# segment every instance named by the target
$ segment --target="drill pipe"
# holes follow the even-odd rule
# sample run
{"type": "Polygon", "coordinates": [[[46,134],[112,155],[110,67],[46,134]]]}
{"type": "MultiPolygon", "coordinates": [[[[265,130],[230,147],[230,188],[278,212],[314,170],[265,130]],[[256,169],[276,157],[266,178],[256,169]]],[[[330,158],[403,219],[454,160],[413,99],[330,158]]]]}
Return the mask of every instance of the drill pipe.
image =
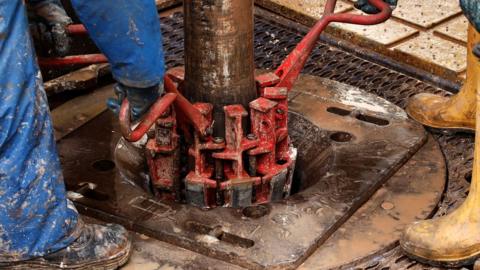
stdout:
{"type": "Polygon", "coordinates": [[[254,53],[253,49],[254,37],[253,0],[184,0],[185,26],[185,82],[184,95],[192,102],[202,102],[214,104],[214,136],[225,137],[225,116],[223,107],[227,105],[242,104],[248,111],[248,103],[257,98],[254,76],[254,53]]]}

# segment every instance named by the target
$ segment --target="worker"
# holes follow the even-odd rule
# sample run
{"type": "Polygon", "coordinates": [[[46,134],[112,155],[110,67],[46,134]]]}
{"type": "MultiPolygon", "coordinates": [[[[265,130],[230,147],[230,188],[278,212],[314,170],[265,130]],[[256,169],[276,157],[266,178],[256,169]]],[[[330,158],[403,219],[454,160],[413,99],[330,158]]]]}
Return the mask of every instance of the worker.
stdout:
{"type": "MultiPolygon", "coordinates": [[[[419,221],[406,228],[400,241],[401,246],[408,255],[416,260],[436,266],[443,266],[448,268],[464,266],[474,263],[480,256],[480,152],[480,138],[476,136],[472,178],[469,193],[466,199],[460,207],[445,216],[425,221],[419,221]]],[[[467,58],[467,75],[465,84],[458,94],[451,97],[446,97],[423,93],[415,96],[409,101],[407,111],[412,118],[425,125],[430,127],[448,130],[476,131],[477,135],[480,134],[480,120],[480,110],[476,110],[480,105],[479,86],[480,66],[478,57],[480,53],[479,47],[474,46],[480,42],[480,0],[461,0],[460,3],[463,10],[470,23],[468,31],[467,58]]]]}
{"type": "MultiPolygon", "coordinates": [[[[67,199],[48,106],[28,27],[27,15],[24,0],[0,0],[0,194],[0,269],[115,269],[127,261],[131,250],[131,242],[128,232],[120,225],[104,225],[84,224],[72,203],[67,199]]],[[[164,72],[164,63],[160,28],[154,0],[109,0],[95,1],[71,0],[72,4],[96,44],[109,59],[114,77],[118,82],[116,89],[118,99],[109,100],[109,106],[116,111],[123,98],[127,98],[131,104],[133,118],[139,119],[162,92],[162,80],[164,72]]],[[[30,0],[28,4],[45,25],[47,30],[60,44],[56,50],[63,55],[68,49],[68,41],[62,40],[64,26],[71,22],[58,0],[30,0]]]]}

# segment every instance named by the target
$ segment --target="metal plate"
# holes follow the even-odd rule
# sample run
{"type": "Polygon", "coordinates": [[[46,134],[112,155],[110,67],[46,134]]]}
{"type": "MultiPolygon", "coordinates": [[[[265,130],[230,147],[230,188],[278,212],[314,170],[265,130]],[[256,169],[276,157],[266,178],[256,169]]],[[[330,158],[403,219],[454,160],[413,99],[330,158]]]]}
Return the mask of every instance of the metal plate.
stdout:
{"type": "Polygon", "coordinates": [[[407,118],[402,110],[375,96],[336,82],[305,75],[300,80],[291,96],[290,105],[293,112],[290,118],[290,127],[292,139],[300,154],[297,163],[297,186],[299,192],[283,202],[257,208],[241,210],[221,208],[206,211],[187,205],[156,200],[141,192],[116,174],[113,165],[107,156],[111,152],[118,137],[116,120],[105,114],[84,126],[59,143],[59,149],[64,161],[65,176],[70,189],[79,189],[84,181],[96,184],[98,188],[87,193],[76,202],[91,214],[96,214],[103,219],[110,214],[114,222],[119,222],[134,230],[186,248],[253,269],[274,268],[294,268],[306,259],[315,248],[320,245],[360,207],[388,179],[425,143],[427,136],[423,128],[407,118]]]}
{"type": "Polygon", "coordinates": [[[320,247],[313,253],[299,269],[303,270],[312,269],[350,269],[361,263],[368,262],[380,257],[386,251],[395,247],[400,236],[406,226],[415,221],[431,217],[436,212],[436,207],[442,196],[442,192],[445,186],[446,168],[440,149],[434,138],[430,135],[427,144],[421,149],[391,178],[344,224],[320,247]]]}

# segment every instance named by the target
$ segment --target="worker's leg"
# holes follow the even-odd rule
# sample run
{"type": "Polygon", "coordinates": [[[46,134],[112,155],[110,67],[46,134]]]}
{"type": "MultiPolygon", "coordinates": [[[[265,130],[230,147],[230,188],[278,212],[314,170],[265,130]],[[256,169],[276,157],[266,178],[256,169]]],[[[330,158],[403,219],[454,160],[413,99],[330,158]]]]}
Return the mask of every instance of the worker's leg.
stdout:
{"type": "Polygon", "coordinates": [[[78,236],[80,231],[75,208],[67,202],[61,170],[54,140],[48,106],[42,83],[42,79],[38,69],[28,30],[24,4],[23,0],[0,1],[0,194],[0,261],[23,260],[44,255],[63,248],[73,242],[78,236]]]}
{"type": "Polygon", "coordinates": [[[71,2],[78,16],[86,27],[91,37],[99,48],[107,57],[112,67],[112,72],[115,79],[125,86],[143,88],[155,86],[162,82],[165,70],[161,31],[159,18],[154,0],[108,0],[96,1],[72,0],[71,2]]]}
{"type": "Polygon", "coordinates": [[[100,49],[107,57],[112,67],[112,74],[119,83],[115,89],[119,99],[109,99],[107,103],[109,108],[117,113],[124,97],[130,101],[130,106],[133,119],[138,119],[144,114],[163,92],[163,78],[165,71],[164,57],[159,18],[154,0],[111,0],[95,1],[73,0],[71,2],[78,16],[86,27],[92,39],[100,49]]]}
{"type": "Polygon", "coordinates": [[[471,264],[480,257],[480,130],[480,110],[476,109],[480,107],[480,64],[479,59],[480,53],[478,47],[474,48],[480,41],[480,36],[478,32],[480,25],[480,4],[475,0],[461,0],[462,7],[470,22],[468,46],[467,80],[461,92],[452,98],[442,102],[440,98],[431,95],[431,100],[425,97],[422,103],[430,105],[419,111],[422,99],[414,99],[416,111],[421,112],[423,117],[428,116],[429,121],[435,121],[443,127],[451,127],[469,119],[468,127],[476,126],[475,149],[473,167],[473,173],[469,192],[467,197],[460,207],[448,215],[431,220],[417,222],[408,227],[402,236],[400,243],[405,252],[412,257],[427,263],[450,267],[471,264]],[[440,101],[433,103],[435,99],[440,101]]]}
{"type": "Polygon", "coordinates": [[[128,232],[121,226],[112,224],[104,226],[90,224],[82,225],[75,208],[67,200],[59,161],[56,149],[47,101],[42,85],[42,79],[38,69],[28,30],[23,0],[0,0],[0,181],[0,269],[85,269],[86,267],[105,270],[116,269],[127,261],[131,250],[131,243],[128,232]]]}
{"type": "Polygon", "coordinates": [[[477,58],[473,55],[472,50],[474,45],[480,42],[480,4],[478,0],[460,0],[460,4],[465,15],[469,20],[467,52],[467,74],[466,81],[459,93],[451,97],[446,97],[425,93],[419,94],[410,99],[407,109],[407,113],[415,120],[427,126],[436,128],[447,129],[471,131],[475,131],[475,118],[476,106],[475,97],[477,89],[477,79],[480,69],[477,58]]]}
{"type": "Polygon", "coordinates": [[[417,121],[427,126],[435,128],[463,130],[473,131],[475,128],[475,117],[476,105],[475,98],[477,87],[477,78],[480,71],[479,67],[477,63],[478,61],[472,52],[473,46],[480,41],[480,35],[470,23],[468,31],[467,72],[466,81],[459,93],[451,97],[447,97],[426,93],[422,93],[415,96],[410,99],[407,107],[407,111],[410,116],[417,121]]]}
{"type": "MultiPolygon", "coordinates": [[[[461,206],[448,215],[431,220],[417,222],[408,227],[404,233],[400,241],[402,247],[407,254],[420,261],[432,264],[445,266],[449,268],[470,264],[480,257],[480,151],[480,110],[476,111],[476,127],[475,150],[473,166],[473,173],[469,192],[468,196],[461,206]]],[[[480,107],[480,90],[478,92],[480,80],[477,80],[476,104],[480,107]]],[[[480,68],[480,63],[478,61],[474,64],[480,68]]]]}

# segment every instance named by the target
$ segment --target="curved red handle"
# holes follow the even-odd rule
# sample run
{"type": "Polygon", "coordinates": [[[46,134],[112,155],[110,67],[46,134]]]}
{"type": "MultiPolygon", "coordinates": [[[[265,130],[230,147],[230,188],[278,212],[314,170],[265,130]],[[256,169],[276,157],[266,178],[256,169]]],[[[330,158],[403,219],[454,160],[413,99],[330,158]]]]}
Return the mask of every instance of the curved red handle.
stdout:
{"type": "Polygon", "coordinates": [[[148,112],[141,120],[134,130],[131,129],[131,122],[130,107],[129,102],[127,98],[125,98],[120,109],[119,115],[119,119],[121,132],[123,136],[127,141],[131,142],[135,142],[140,140],[148,131],[153,125],[158,118],[170,107],[177,97],[177,95],[173,93],[166,93],[163,97],[159,99],[153,104],[148,112]]]}
{"type": "Polygon", "coordinates": [[[280,87],[287,87],[290,91],[314,48],[316,42],[327,25],[333,22],[338,22],[363,25],[371,25],[381,23],[390,18],[392,12],[391,7],[382,0],[369,0],[370,4],[371,4],[381,11],[377,14],[371,15],[359,15],[348,13],[333,13],[336,5],[336,0],[328,0],[325,6],[325,11],[322,17],[289,55],[275,72],[276,76],[280,77],[280,82],[275,86],[280,87]]]}
{"type": "Polygon", "coordinates": [[[172,79],[167,74],[164,79],[165,91],[169,93],[173,93],[177,95],[177,99],[175,101],[175,105],[186,118],[193,126],[196,131],[203,137],[209,136],[209,129],[211,124],[199,110],[193,106],[193,104],[188,100],[180,93],[172,79]]]}

